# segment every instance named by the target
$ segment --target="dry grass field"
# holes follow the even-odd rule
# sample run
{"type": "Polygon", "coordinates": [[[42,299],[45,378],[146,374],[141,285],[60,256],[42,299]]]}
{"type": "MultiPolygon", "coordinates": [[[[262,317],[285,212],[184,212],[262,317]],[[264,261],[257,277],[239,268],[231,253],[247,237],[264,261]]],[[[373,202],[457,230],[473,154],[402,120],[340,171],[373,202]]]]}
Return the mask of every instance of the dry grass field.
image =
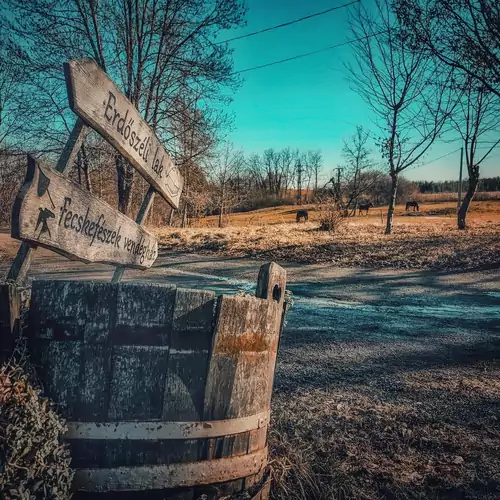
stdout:
{"type": "Polygon", "coordinates": [[[500,201],[474,202],[469,215],[469,230],[460,232],[456,228],[455,203],[423,204],[419,212],[405,212],[403,206],[398,206],[394,220],[394,234],[389,236],[383,235],[386,207],[372,209],[368,216],[359,216],[346,219],[340,230],[335,233],[318,231],[318,213],[313,206],[306,206],[310,215],[309,223],[295,223],[296,206],[279,207],[232,215],[224,228],[213,227],[217,224],[217,217],[210,217],[192,222],[191,227],[185,229],[171,228],[161,228],[155,230],[162,248],[169,251],[193,252],[202,253],[207,252],[239,257],[252,257],[285,262],[316,263],[329,263],[342,267],[351,267],[435,269],[473,269],[500,263],[500,201]]]}
{"type": "MultiPolygon", "coordinates": [[[[395,215],[395,224],[402,221],[419,224],[435,223],[437,216],[440,221],[453,226],[456,221],[456,201],[443,201],[448,197],[454,194],[443,193],[438,195],[428,195],[439,197],[436,201],[421,201],[419,213],[405,212],[405,205],[397,205],[395,215]]],[[[224,226],[254,226],[295,222],[296,212],[299,207],[292,205],[274,207],[257,210],[250,212],[232,214],[224,218],[224,226]]],[[[471,221],[480,222],[500,222],[500,195],[497,200],[475,201],[471,204],[469,215],[471,221]]],[[[350,222],[365,224],[369,222],[381,223],[385,218],[388,206],[381,206],[370,209],[368,216],[358,216],[351,218],[350,222]]],[[[218,227],[218,215],[199,219],[192,219],[189,227],[218,227]]],[[[310,221],[317,221],[319,216],[314,205],[304,205],[300,207],[309,210],[310,221]]]]}

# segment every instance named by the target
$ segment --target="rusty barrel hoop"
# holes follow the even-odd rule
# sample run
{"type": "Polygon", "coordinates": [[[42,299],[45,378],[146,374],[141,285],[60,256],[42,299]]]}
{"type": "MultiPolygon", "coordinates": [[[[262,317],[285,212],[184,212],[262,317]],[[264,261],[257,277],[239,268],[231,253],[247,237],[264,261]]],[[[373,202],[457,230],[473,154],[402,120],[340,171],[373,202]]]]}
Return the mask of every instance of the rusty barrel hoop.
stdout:
{"type": "MultiPolygon", "coordinates": [[[[210,498],[246,491],[261,482],[267,463],[267,432],[275,364],[282,319],[286,278],[284,270],[275,264],[266,264],[260,270],[256,296],[217,296],[212,291],[190,290],[160,284],[110,283],[86,281],[34,281],[28,325],[29,348],[46,394],[57,404],[68,425],[66,439],[71,448],[72,466],[75,470],[74,488],[77,498],[110,497],[196,499],[201,495],[210,498]]],[[[267,499],[268,485],[255,498],[267,499]]]]}

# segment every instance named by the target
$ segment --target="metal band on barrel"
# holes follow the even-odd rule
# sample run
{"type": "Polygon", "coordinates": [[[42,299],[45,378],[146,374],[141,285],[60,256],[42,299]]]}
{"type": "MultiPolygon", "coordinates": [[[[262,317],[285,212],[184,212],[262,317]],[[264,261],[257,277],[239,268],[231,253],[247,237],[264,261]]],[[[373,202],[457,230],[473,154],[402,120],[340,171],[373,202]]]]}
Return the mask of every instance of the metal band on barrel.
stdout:
{"type": "Polygon", "coordinates": [[[234,419],[206,421],[180,422],[164,421],[139,421],[117,422],[67,422],[67,428],[66,439],[109,440],[158,440],[212,438],[241,433],[262,428],[269,423],[270,412],[268,410],[258,414],[234,419]]]}
{"type": "Polygon", "coordinates": [[[167,465],[150,465],[92,469],[81,469],[75,471],[73,486],[75,490],[94,492],[151,490],[193,486],[198,484],[221,483],[258,473],[267,464],[267,448],[251,454],[233,457],[195,462],[181,463],[174,463],[167,465]]]}

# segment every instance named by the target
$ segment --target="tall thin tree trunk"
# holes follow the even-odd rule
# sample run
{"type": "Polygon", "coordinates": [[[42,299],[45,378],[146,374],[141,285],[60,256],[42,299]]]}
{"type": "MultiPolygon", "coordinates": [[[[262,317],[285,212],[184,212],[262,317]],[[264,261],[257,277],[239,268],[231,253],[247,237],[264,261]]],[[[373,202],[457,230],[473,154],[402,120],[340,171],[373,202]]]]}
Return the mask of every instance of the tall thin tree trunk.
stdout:
{"type": "Polygon", "coordinates": [[[188,211],[187,203],[185,203],[183,211],[182,219],[181,223],[181,227],[183,228],[187,227],[187,209],[188,211]]]}
{"type": "Polygon", "coordinates": [[[219,209],[218,227],[221,228],[223,227],[223,212],[224,208],[223,203],[221,203],[219,209]]]}
{"type": "Polygon", "coordinates": [[[115,164],[117,172],[118,196],[118,208],[120,212],[127,214],[130,207],[133,182],[133,168],[121,155],[117,155],[115,159],[115,164]]]}
{"type": "Polygon", "coordinates": [[[172,207],[170,210],[169,220],[168,221],[168,225],[171,226],[173,225],[174,210],[172,207]]]}
{"type": "Polygon", "coordinates": [[[398,173],[391,173],[391,188],[389,204],[385,233],[387,235],[392,234],[393,216],[395,209],[397,192],[398,184],[398,173]]]}
{"type": "Polygon", "coordinates": [[[467,191],[458,212],[458,229],[462,230],[466,229],[466,219],[469,207],[477,189],[478,184],[479,180],[479,166],[476,165],[469,168],[469,178],[467,191]]]}

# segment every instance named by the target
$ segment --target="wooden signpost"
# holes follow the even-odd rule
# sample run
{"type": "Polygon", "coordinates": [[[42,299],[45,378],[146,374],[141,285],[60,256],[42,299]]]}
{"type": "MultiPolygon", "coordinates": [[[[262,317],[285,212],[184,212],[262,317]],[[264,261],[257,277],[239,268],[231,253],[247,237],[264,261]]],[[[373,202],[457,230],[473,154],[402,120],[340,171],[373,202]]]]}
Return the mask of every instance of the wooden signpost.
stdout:
{"type": "Polygon", "coordinates": [[[68,61],[64,67],[70,107],[79,117],[55,168],[40,166],[33,157],[29,157],[27,176],[14,204],[11,236],[23,241],[9,272],[8,279],[20,283],[24,280],[31,261],[32,250],[38,245],[51,249],[68,257],[86,262],[99,262],[117,265],[112,281],[119,281],[126,267],[148,269],[154,262],[158,254],[156,238],[139,226],[145,221],[157,191],[173,208],[178,208],[183,185],[182,176],[158,138],[133,105],[92,59],[68,61]],[[73,161],[90,127],[101,134],[151,185],[141,205],[135,222],[84,190],[61,174],[73,161]]]}
{"type": "Polygon", "coordinates": [[[83,190],[79,186],[51,168],[39,165],[33,157],[29,156],[27,176],[14,205],[12,225],[12,236],[56,251],[71,258],[76,258],[85,262],[99,262],[145,269],[151,267],[157,256],[157,240],[150,233],[100,199],[83,190]]]}
{"type": "Polygon", "coordinates": [[[64,65],[70,107],[80,118],[97,131],[117,149],[144,177],[169,204],[178,209],[183,181],[178,169],[173,163],[168,153],[137,110],[102,69],[92,59],[72,60],[64,65]]]}

